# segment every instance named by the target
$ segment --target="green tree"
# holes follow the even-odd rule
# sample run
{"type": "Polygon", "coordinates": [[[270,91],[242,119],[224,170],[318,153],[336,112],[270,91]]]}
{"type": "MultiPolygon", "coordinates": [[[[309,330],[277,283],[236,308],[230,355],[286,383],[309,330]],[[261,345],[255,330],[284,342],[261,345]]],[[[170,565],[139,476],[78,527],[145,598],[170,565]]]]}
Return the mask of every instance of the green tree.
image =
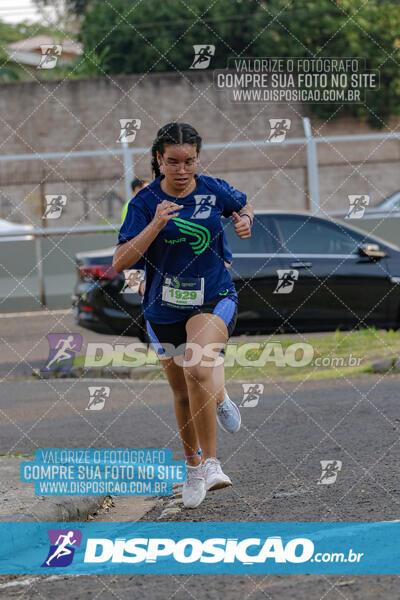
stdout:
{"type": "Polygon", "coordinates": [[[105,46],[111,47],[103,63],[104,72],[109,74],[158,72],[188,69],[193,59],[193,44],[212,44],[216,46],[216,54],[212,61],[213,68],[226,67],[226,58],[241,52],[257,34],[254,23],[254,17],[259,9],[258,0],[249,0],[245,2],[237,2],[230,0],[218,0],[214,2],[203,0],[184,2],[180,0],[169,0],[161,3],[157,0],[149,0],[139,3],[128,0],[115,0],[111,3],[98,0],[90,3],[82,23],[80,38],[90,59],[92,52],[98,53],[105,46]]]}
{"type": "Polygon", "coordinates": [[[23,77],[20,68],[14,63],[9,61],[8,55],[4,49],[0,48],[0,83],[7,83],[21,80],[23,77]]]}
{"type": "Polygon", "coordinates": [[[263,34],[259,36],[255,49],[262,56],[302,57],[313,58],[336,57],[359,57],[365,59],[367,69],[378,71],[380,76],[379,91],[366,92],[366,103],[342,105],[330,104],[311,104],[312,111],[320,117],[326,119],[332,116],[350,114],[367,121],[378,127],[383,127],[389,116],[400,114],[400,106],[398,99],[400,88],[400,12],[398,3],[378,0],[335,0],[308,0],[307,5],[301,0],[292,0],[288,9],[286,0],[274,0],[270,3],[262,2],[257,16],[259,29],[265,28],[263,34]]]}
{"type": "MultiPolygon", "coordinates": [[[[310,109],[323,119],[349,114],[368,121],[378,127],[383,127],[389,116],[400,114],[399,94],[400,90],[400,12],[397,0],[288,0],[186,0],[65,0],[66,6],[81,21],[80,38],[85,48],[85,54],[73,76],[89,76],[187,70],[193,61],[193,44],[213,44],[217,49],[210,68],[226,68],[228,59],[234,56],[261,57],[306,57],[310,58],[333,57],[356,57],[365,58],[367,69],[379,71],[380,77],[380,90],[367,93],[365,103],[344,105],[332,104],[311,104],[310,109]]],[[[36,0],[40,3],[47,4],[62,0],[36,0]]]]}

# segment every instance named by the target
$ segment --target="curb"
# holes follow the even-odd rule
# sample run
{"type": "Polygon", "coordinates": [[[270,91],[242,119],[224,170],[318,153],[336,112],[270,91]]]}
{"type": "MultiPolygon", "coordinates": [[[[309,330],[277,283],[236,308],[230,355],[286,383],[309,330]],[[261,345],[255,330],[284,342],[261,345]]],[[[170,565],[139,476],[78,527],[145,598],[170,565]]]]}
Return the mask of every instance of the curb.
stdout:
{"type": "Polygon", "coordinates": [[[374,373],[387,373],[389,372],[395,374],[400,373],[400,358],[396,357],[386,359],[373,363],[371,366],[371,371],[374,373]]]}
{"type": "Polygon", "coordinates": [[[70,498],[60,499],[56,501],[44,501],[45,506],[40,506],[36,508],[31,512],[16,512],[0,516],[0,522],[53,522],[86,521],[90,513],[96,511],[104,502],[106,496],[97,496],[93,497],[77,497],[77,501],[70,498]]]}
{"type": "Polygon", "coordinates": [[[136,380],[150,374],[155,375],[163,371],[162,366],[150,366],[148,367],[140,367],[136,368],[126,367],[91,367],[87,368],[81,367],[73,367],[67,371],[57,371],[41,372],[40,369],[36,369],[32,370],[31,376],[38,380],[42,379],[67,378],[77,378],[81,379],[90,378],[106,378],[110,379],[114,377],[116,379],[132,379],[136,380]]]}
{"type": "Polygon", "coordinates": [[[97,509],[102,505],[107,494],[96,496],[69,496],[65,495],[53,496],[36,495],[32,484],[28,482],[22,482],[20,478],[21,462],[32,460],[32,457],[23,456],[17,457],[5,456],[0,458],[0,477],[2,481],[0,488],[0,522],[45,522],[80,521],[87,520],[89,514],[97,509]],[[10,504],[7,508],[6,502],[10,504]],[[17,500],[16,504],[13,498],[17,500]]]}

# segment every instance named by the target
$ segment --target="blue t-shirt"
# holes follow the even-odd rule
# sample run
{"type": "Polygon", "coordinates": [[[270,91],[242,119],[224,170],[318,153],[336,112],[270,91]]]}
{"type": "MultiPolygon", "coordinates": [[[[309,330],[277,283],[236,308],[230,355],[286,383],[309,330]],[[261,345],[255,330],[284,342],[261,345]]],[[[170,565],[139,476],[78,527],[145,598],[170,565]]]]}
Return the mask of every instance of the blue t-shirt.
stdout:
{"type": "Polygon", "coordinates": [[[170,281],[167,276],[174,276],[188,280],[181,285],[195,285],[191,281],[199,281],[203,279],[204,303],[219,297],[229,297],[237,302],[237,294],[230,274],[223,261],[231,262],[232,258],[221,221],[221,216],[230,217],[233,211],[239,211],[246,203],[246,195],[232,187],[224,180],[202,175],[196,175],[196,189],[184,198],[175,198],[163,192],[160,186],[162,175],[137,193],[133,202],[129,202],[127,214],[119,232],[117,245],[135,237],[153,220],[157,205],[165,199],[183,205],[178,217],[169,220],[148,248],[143,257],[131,267],[143,267],[143,258],[146,272],[146,287],[142,305],[145,318],[156,323],[167,324],[184,320],[193,308],[189,306],[173,306],[166,304],[162,297],[162,287],[170,281]]]}
{"type": "MultiPolygon", "coordinates": [[[[134,268],[142,270],[146,269],[145,268],[145,262],[144,258],[140,258],[132,267],[129,268],[134,268]]],[[[125,215],[121,223],[121,227],[122,226],[126,218],[129,204],[130,203],[134,202],[136,196],[132,197],[124,206],[124,209],[126,206],[125,215]]]]}

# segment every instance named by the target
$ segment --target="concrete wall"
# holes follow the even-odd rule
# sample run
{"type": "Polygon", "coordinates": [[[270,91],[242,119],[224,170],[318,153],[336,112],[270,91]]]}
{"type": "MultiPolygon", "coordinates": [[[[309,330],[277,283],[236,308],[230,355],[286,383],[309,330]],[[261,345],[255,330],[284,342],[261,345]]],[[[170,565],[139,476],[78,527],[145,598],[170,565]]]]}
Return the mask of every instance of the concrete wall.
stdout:
{"type": "MultiPolygon", "coordinates": [[[[206,143],[265,139],[269,132],[268,118],[288,117],[292,119],[291,137],[303,137],[301,117],[307,113],[307,107],[278,104],[231,104],[224,92],[217,92],[213,85],[211,72],[188,71],[181,75],[175,73],[110,77],[72,81],[6,84],[1,86],[0,110],[4,120],[0,121],[0,154],[51,152],[119,148],[119,118],[139,118],[143,121],[134,143],[138,147],[149,147],[159,127],[172,119],[194,123],[206,143]]],[[[56,225],[118,222],[124,196],[123,167],[122,157],[111,153],[107,157],[0,163],[0,217],[19,222],[40,222],[40,180],[45,179],[45,194],[66,194],[67,205],[56,225]]],[[[222,151],[203,151],[201,165],[202,172],[228,179],[233,185],[246,192],[256,208],[286,208],[301,209],[307,207],[306,152],[297,146],[283,148],[275,145],[267,148],[226,149],[222,151]]],[[[374,141],[369,143],[325,144],[318,147],[321,203],[324,210],[347,209],[347,193],[369,193],[372,205],[400,187],[400,147],[397,141],[374,141]]],[[[316,135],[368,132],[370,128],[351,119],[340,119],[325,124],[312,118],[313,130],[316,135]]],[[[147,153],[135,158],[135,173],[143,177],[150,177],[150,159],[147,153]]],[[[392,121],[389,125],[394,130],[398,122],[392,121]]]]}

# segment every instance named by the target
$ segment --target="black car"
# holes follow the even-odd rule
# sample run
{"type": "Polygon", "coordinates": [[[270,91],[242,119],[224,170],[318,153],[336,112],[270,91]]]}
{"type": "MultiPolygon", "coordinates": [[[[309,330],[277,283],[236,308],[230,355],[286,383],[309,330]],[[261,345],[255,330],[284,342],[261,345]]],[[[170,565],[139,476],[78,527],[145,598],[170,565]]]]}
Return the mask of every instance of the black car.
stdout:
{"type": "MultiPolygon", "coordinates": [[[[400,248],[339,221],[313,216],[306,212],[256,211],[251,239],[240,240],[234,232],[232,219],[224,220],[225,231],[233,253],[233,262],[230,269],[239,296],[238,319],[235,334],[283,331],[314,331],[344,329],[372,326],[383,328],[396,328],[400,326],[400,248]]],[[[104,251],[96,251],[77,254],[78,280],[73,298],[77,324],[100,332],[138,336],[142,341],[146,340],[140,295],[135,293],[121,293],[124,283],[124,276],[115,272],[111,265],[113,252],[114,248],[104,251]]]]}

